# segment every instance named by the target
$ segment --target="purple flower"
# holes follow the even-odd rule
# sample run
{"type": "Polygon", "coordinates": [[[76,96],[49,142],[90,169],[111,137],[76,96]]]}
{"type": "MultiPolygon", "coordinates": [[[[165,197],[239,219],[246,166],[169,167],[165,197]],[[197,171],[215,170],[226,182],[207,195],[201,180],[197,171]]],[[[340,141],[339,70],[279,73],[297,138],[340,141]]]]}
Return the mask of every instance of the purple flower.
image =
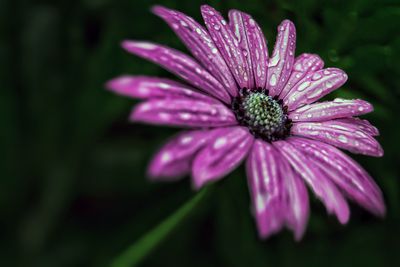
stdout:
{"type": "Polygon", "coordinates": [[[169,24],[191,52],[195,59],[171,48],[147,42],[125,41],[121,44],[125,50],[156,63],[175,74],[187,83],[180,83],[167,79],[142,76],[121,76],[110,81],[106,86],[118,94],[146,100],[134,108],[130,120],[160,125],[180,126],[189,129],[172,138],[155,156],[149,167],[149,175],[156,181],[175,180],[191,173],[194,188],[198,189],[210,182],[219,180],[245,161],[254,214],[260,236],[264,238],[280,230],[285,226],[294,231],[295,238],[300,239],[304,233],[309,214],[309,201],[306,183],[325,205],[329,213],[335,214],[341,223],[345,224],[349,218],[348,197],[377,216],[384,216],[385,207],[381,192],[373,180],[363,168],[337,148],[355,153],[380,157],[384,152],[374,137],[378,135],[378,130],[367,121],[354,117],[373,111],[372,105],[366,101],[338,99],[322,102],[314,102],[346,83],[347,76],[342,70],[335,68],[323,68],[324,63],[317,54],[302,54],[295,58],[296,31],[294,24],[286,19],[278,27],[277,39],[272,55],[269,56],[264,36],[260,28],[250,15],[236,10],[229,11],[229,23],[212,7],[205,5],[200,8],[207,28],[182,13],[159,6],[154,7],[153,11],[169,24]]]}

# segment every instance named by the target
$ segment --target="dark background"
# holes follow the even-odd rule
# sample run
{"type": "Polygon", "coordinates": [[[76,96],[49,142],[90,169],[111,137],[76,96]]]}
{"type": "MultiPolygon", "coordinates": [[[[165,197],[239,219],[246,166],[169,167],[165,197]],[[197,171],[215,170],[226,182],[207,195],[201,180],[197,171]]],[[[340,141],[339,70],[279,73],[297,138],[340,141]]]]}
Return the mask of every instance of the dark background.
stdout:
{"type": "MultiPolygon", "coordinates": [[[[163,69],[123,52],[118,43],[125,38],[149,40],[165,44],[186,51],[174,33],[158,18],[149,13],[150,6],[157,3],[178,9],[200,20],[199,6],[205,1],[86,0],[82,1],[10,1],[0,0],[0,123],[1,165],[0,192],[0,266],[57,266],[106,266],[126,248],[189,200],[194,194],[187,179],[173,184],[156,184],[146,181],[146,163],[166,138],[178,130],[169,128],[132,124],[126,120],[135,101],[116,96],[104,89],[104,83],[114,76],[125,73],[173,77],[163,69]]],[[[400,1],[322,1],[314,0],[292,1],[252,1],[227,0],[208,2],[226,15],[229,8],[237,8],[252,14],[261,26],[269,42],[270,52],[275,40],[276,27],[285,17],[293,20],[297,28],[297,53],[311,52],[320,54],[328,66],[343,68],[350,76],[343,88],[328,97],[364,98],[374,104],[375,112],[365,116],[382,131],[379,139],[385,151],[384,158],[355,157],[370,173],[381,187],[387,204],[387,216],[382,221],[353,204],[351,220],[346,227],[341,226],[313,197],[311,217],[305,237],[298,244],[286,230],[264,242],[258,239],[249,208],[249,197],[243,167],[215,185],[213,189],[167,239],[141,263],[145,266],[400,266],[400,186],[399,175],[400,127],[399,122],[400,78],[400,1]]]]}

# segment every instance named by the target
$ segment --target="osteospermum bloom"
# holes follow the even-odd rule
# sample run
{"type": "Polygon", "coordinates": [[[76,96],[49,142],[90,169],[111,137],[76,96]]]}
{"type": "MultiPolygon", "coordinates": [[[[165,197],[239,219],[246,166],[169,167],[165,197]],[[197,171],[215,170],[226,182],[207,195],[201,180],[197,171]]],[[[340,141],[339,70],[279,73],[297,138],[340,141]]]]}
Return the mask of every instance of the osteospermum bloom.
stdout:
{"type": "Polygon", "coordinates": [[[137,76],[121,76],[110,81],[106,86],[118,94],[146,100],[135,107],[130,117],[132,121],[189,128],[171,139],[155,156],[148,169],[151,179],[172,181],[191,173],[194,188],[198,189],[208,183],[221,179],[245,160],[253,210],[260,236],[265,238],[286,226],[293,231],[296,239],[300,239],[305,230],[309,214],[309,202],[306,184],[324,204],[328,212],[336,215],[341,224],[347,223],[349,216],[347,197],[376,215],[383,216],[385,212],[384,202],[379,188],[365,170],[338,148],[365,155],[382,156],[384,151],[374,138],[379,131],[367,121],[354,117],[373,111],[372,105],[365,101],[337,99],[323,102],[315,102],[344,84],[348,77],[342,70],[335,68],[323,68],[324,63],[317,54],[302,54],[295,58],[296,32],[294,24],[286,19],[279,25],[275,48],[269,57],[265,38],[260,28],[250,15],[236,10],[229,11],[229,23],[212,7],[204,5],[201,9],[206,28],[181,12],[158,6],[153,8],[154,13],[167,22],[191,52],[194,58],[176,50],[157,44],[139,41],[124,41],[121,46],[127,51],[156,63],[180,77],[185,83],[155,77],[137,76]]]}

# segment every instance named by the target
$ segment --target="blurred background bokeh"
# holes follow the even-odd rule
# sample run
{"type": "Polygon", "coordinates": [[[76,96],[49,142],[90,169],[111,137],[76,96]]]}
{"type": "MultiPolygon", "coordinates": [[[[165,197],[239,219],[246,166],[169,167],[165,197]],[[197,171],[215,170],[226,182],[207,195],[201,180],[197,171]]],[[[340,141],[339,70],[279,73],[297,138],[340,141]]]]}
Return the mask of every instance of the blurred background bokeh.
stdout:
{"type": "MultiPolygon", "coordinates": [[[[153,153],[177,129],[131,124],[126,120],[135,101],[114,95],[104,89],[104,82],[117,75],[126,73],[173,77],[159,67],[124,52],[118,45],[124,38],[154,41],[187,51],[167,25],[148,11],[152,5],[159,4],[178,9],[201,21],[199,6],[206,1],[86,0],[79,1],[31,0],[0,0],[0,140],[2,157],[0,163],[0,266],[48,267],[85,266],[109,266],[115,257],[196,195],[191,189],[189,179],[170,184],[151,184],[146,178],[146,166],[153,153]]],[[[349,79],[342,89],[328,96],[366,99],[375,105],[375,112],[365,116],[382,131],[378,138],[385,150],[384,158],[355,157],[370,173],[381,187],[388,207],[386,219],[378,219],[353,204],[351,219],[346,227],[342,226],[313,197],[311,216],[306,234],[301,242],[295,242],[290,232],[285,231],[265,241],[259,241],[249,208],[249,196],[243,167],[215,185],[213,189],[155,250],[142,261],[142,266],[400,266],[400,120],[400,5],[398,0],[388,1],[347,0],[339,1],[304,0],[300,1],[277,1],[265,0],[251,1],[226,0],[207,2],[226,14],[231,7],[251,13],[260,24],[268,40],[270,51],[275,40],[276,26],[287,17],[295,22],[298,34],[297,53],[310,52],[321,54],[326,66],[342,67],[349,75],[349,79]]]]}

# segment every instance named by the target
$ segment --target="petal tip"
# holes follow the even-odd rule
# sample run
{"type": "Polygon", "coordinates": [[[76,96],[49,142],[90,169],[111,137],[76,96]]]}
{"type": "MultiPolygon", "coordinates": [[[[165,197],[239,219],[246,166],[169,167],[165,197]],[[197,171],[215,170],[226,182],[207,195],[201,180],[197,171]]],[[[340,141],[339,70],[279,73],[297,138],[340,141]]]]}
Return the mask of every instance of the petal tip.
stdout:
{"type": "Polygon", "coordinates": [[[130,83],[132,80],[132,78],[127,75],[123,75],[112,79],[106,82],[104,86],[106,90],[108,90],[118,94],[123,94],[125,91],[125,85],[130,83]]]}
{"type": "Polygon", "coordinates": [[[347,210],[343,212],[338,215],[338,219],[341,224],[344,225],[348,223],[350,216],[350,212],[351,211],[347,210]]]}
{"type": "Polygon", "coordinates": [[[140,121],[142,117],[141,114],[142,112],[140,111],[144,109],[143,108],[144,103],[140,103],[140,104],[134,107],[131,112],[129,116],[129,121],[133,122],[138,121],[140,121]]]}
{"type": "Polygon", "coordinates": [[[291,20],[287,19],[286,19],[282,21],[279,26],[282,27],[291,27],[289,28],[295,29],[295,25],[291,20]]]}
{"type": "Polygon", "coordinates": [[[155,5],[150,8],[151,12],[157,16],[165,19],[169,16],[171,16],[172,10],[165,7],[161,5],[155,5]]]}

